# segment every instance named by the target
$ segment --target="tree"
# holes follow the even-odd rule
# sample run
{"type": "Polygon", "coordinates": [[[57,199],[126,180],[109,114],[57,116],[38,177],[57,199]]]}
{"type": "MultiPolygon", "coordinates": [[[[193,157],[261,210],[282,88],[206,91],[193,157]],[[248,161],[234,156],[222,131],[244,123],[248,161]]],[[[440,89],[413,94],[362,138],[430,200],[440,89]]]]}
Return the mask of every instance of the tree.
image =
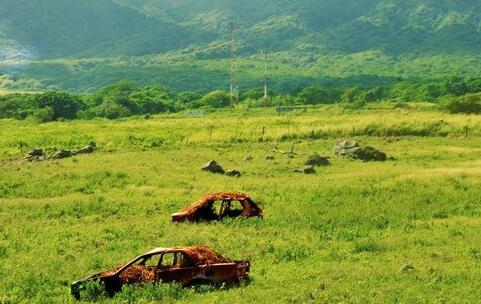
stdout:
{"type": "Polygon", "coordinates": [[[201,101],[203,105],[208,106],[210,106],[216,108],[220,108],[228,106],[230,103],[230,96],[228,92],[222,90],[218,90],[209,93],[203,96],[201,101]]]}
{"type": "Polygon", "coordinates": [[[106,101],[100,105],[97,109],[97,115],[103,117],[110,119],[115,119],[123,117],[127,117],[131,115],[132,114],[129,110],[129,109],[113,101],[106,101]]]}
{"type": "Polygon", "coordinates": [[[464,95],[469,92],[468,91],[468,86],[464,79],[460,77],[454,76],[453,76],[444,81],[442,85],[443,93],[446,95],[451,95],[460,96],[464,95]]]}
{"type": "Polygon", "coordinates": [[[67,93],[57,92],[46,92],[48,93],[40,94],[35,96],[34,101],[37,107],[41,109],[51,108],[53,112],[51,119],[53,120],[57,120],[61,118],[70,119],[75,119],[77,116],[77,112],[81,103],[78,97],[71,95],[67,93]]]}
{"type": "Polygon", "coordinates": [[[467,94],[467,95],[449,100],[443,104],[444,108],[449,112],[452,113],[481,114],[481,93],[477,94],[467,94]]]}
{"type": "Polygon", "coordinates": [[[332,90],[324,88],[314,87],[307,87],[302,90],[298,95],[301,103],[306,104],[330,104],[335,102],[339,97],[337,93],[332,90]]]}
{"type": "Polygon", "coordinates": [[[352,103],[358,101],[363,92],[359,88],[355,87],[347,90],[342,94],[341,98],[341,102],[348,103],[352,103]]]}
{"type": "Polygon", "coordinates": [[[176,107],[179,109],[194,108],[198,108],[203,105],[201,101],[203,96],[201,93],[195,92],[182,92],[184,93],[179,93],[176,97],[176,107]]]}

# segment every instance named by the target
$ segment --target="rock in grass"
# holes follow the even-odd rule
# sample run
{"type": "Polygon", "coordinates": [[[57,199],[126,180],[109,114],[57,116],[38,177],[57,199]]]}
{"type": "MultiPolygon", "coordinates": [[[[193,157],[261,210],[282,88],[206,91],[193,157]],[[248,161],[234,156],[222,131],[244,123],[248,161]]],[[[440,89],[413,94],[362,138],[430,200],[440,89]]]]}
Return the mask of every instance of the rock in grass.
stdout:
{"type": "Polygon", "coordinates": [[[265,159],[268,160],[275,160],[275,159],[274,155],[270,154],[266,156],[265,159]]]}
{"type": "Polygon", "coordinates": [[[241,177],[241,172],[237,170],[227,170],[225,173],[225,175],[232,177],[241,177]]]}
{"type": "Polygon", "coordinates": [[[211,160],[202,167],[201,170],[204,171],[216,174],[225,174],[225,172],[223,168],[214,160],[211,160]]]}
{"type": "Polygon", "coordinates": [[[353,140],[345,140],[336,143],[333,149],[333,153],[339,156],[346,156],[351,157],[357,154],[360,149],[360,146],[358,142],[353,140]]]}
{"type": "Polygon", "coordinates": [[[28,154],[24,159],[30,162],[39,161],[43,160],[44,158],[44,154],[43,150],[39,148],[35,148],[28,152],[28,154]]]}
{"type": "Polygon", "coordinates": [[[71,151],[63,150],[62,151],[58,151],[53,154],[50,158],[53,159],[62,159],[67,158],[72,156],[72,152],[71,151]]]}
{"type": "Polygon", "coordinates": [[[246,156],[243,160],[246,162],[253,160],[253,156],[251,155],[247,155],[249,156],[246,156]]]}
{"type": "Polygon", "coordinates": [[[295,170],[295,172],[300,173],[311,175],[309,174],[315,174],[316,172],[315,168],[313,167],[315,166],[305,166],[304,168],[300,168],[295,170]]]}
{"type": "Polygon", "coordinates": [[[353,159],[357,159],[365,161],[387,161],[387,154],[370,146],[361,147],[357,141],[351,140],[349,141],[341,141],[336,144],[333,149],[333,153],[339,156],[348,157],[353,159]]]}
{"type": "Polygon", "coordinates": [[[361,159],[365,161],[387,161],[387,154],[370,146],[366,146],[359,151],[358,156],[359,154],[359,159],[361,159]]]}
{"type": "Polygon", "coordinates": [[[327,157],[322,156],[317,153],[313,153],[315,154],[310,155],[306,161],[305,164],[307,166],[329,166],[330,164],[329,158],[327,157]]]}
{"type": "Polygon", "coordinates": [[[400,271],[402,272],[409,273],[407,272],[412,272],[416,269],[415,268],[414,266],[410,264],[408,264],[404,265],[403,267],[401,267],[400,271]]]}
{"type": "Polygon", "coordinates": [[[85,154],[89,154],[94,152],[96,148],[96,143],[94,142],[90,142],[88,145],[80,149],[76,150],[75,150],[71,153],[74,155],[85,154]]]}
{"type": "Polygon", "coordinates": [[[43,150],[39,148],[35,148],[28,152],[28,157],[39,157],[44,156],[43,150]]]}

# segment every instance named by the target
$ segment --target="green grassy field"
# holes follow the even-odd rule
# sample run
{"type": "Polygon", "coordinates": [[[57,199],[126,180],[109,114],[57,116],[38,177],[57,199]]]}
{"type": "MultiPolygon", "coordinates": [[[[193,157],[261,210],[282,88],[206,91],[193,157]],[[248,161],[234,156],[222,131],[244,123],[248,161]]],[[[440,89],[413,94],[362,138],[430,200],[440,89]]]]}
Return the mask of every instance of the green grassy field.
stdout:
{"type": "Polygon", "coordinates": [[[231,258],[252,260],[251,283],[236,288],[216,290],[212,288],[182,289],[174,285],[148,288],[127,288],[114,299],[98,298],[97,302],[114,303],[469,303],[480,303],[481,293],[481,116],[451,115],[439,112],[427,105],[395,109],[391,107],[350,111],[335,107],[324,107],[277,117],[273,110],[221,112],[191,118],[182,114],[155,116],[150,120],[139,118],[117,121],[82,121],[41,124],[6,120],[0,122],[0,303],[74,303],[68,291],[72,281],[119,264],[155,247],[162,246],[205,244],[231,258]],[[236,220],[211,224],[172,224],[169,215],[208,192],[217,190],[245,191],[264,208],[264,220],[236,220]],[[272,162],[265,159],[274,146],[287,151],[295,141],[295,152],[329,154],[336,140],[354,138],[385,151],[394,158],[384,163],[354,161],[332,157],[332,166],[318,169],[315,175],[293,173],[306,159],[302,156],[292,159],[278,153],[272,162]],[[83,146],[92,139],[100,147],[96,153],[63,160],[29,163],[19,160],[28,148],[43,147],[49,152],[83,146]],[[200,172],[200,165],[213,158],[225,167],[242,170],[243,176],[237,179],[200,172]],[[265,141],[259,141],[262,127],[266,128],[265,141]],[[250,163],[242,160],[248,153],[255,157],[250,163]]]}

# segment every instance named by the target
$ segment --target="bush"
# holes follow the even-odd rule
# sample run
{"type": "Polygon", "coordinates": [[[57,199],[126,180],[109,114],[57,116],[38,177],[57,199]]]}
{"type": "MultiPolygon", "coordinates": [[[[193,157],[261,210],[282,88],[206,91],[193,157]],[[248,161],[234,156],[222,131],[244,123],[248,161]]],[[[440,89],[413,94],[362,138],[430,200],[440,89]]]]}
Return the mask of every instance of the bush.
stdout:
{"type": "Polygon", "coordinates": [[[477,114],[481,114],[481,93],[476,94],[470,94],[457,98],[452,99],[447,101],[443,104],[444,109],[445,109],[450,113],[454,113],[477,114]]]}
{"type": "Polygon", "coordinates": [[[204,106],[209,106],[215,108],[220,108],[228,106],[230,103],[230,96],[228,92],[220,90],[219,90],[208,93],[204,96],[203,96],[201,101],[204,106]]]}
{"type": "Polygon", "coordinates": [[[36,121],[43,123],[48,122],[54,120],[54,115],[55,117],[54,110],[50,107],[46,107],[36,110],[33,115],[33,116],[36,121]]]}
{"type": "Polygon", "coordinates": [[[129,109],[121,105],[111,101],[109,101],[100,105],[97,109],[97,115],[103,117],[110,119],[117,119],[123,117],[127,117],[131,115],[131,113],[129,109]]]}
{"type": "Polygon", "coordinates": [[[307,87],[302,90],[298,95],[299,101],[303,104],[330,104],[336,102],[340,97],[337,93],[332,90],[327,89],[318,87],[307,87]]]}
{"type": "Polygon", "coordinates": [[[60,118],[69,119],[75,119],[77,116],[77,112],[80,106],[80,102],[77,96],[74,96],[66,93],[50,92],[46,92],[48,93],[40,94],[35,96],[34,101],[37,107],[41,109],[49,108],[53,110],[52,120],[56,120],[60,118]]]}

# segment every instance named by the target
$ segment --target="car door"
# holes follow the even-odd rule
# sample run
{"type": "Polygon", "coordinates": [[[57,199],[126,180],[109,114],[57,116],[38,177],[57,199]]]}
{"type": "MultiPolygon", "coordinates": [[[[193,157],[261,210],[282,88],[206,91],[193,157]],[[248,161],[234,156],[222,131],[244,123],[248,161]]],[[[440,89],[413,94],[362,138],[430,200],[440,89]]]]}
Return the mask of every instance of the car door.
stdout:
{"type": "Polygon", "coordinates": [[[194,266],[188,257],[188,256],[181,252],[169,252],[163,254],[160,261],[157,272],[156,280],[159,282],[176,282],[184,285],[190,282],[195,274],[194,271],[194,266]]]}

